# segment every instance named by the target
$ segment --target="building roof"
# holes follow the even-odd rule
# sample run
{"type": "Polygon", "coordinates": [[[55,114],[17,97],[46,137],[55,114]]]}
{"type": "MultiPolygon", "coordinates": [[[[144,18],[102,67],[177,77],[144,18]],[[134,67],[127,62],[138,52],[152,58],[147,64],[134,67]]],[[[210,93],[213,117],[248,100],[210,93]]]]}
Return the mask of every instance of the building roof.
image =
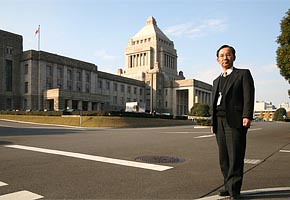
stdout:
{"type": "Polygon", "coordinates": [[[153,16],[150,16],[147,20],[146,25],[132,38],[139,38],[146,37],[151,35],[155,35],[160,37],[166,40],[171,41],[159,28],[155,19],[153,16]]]}

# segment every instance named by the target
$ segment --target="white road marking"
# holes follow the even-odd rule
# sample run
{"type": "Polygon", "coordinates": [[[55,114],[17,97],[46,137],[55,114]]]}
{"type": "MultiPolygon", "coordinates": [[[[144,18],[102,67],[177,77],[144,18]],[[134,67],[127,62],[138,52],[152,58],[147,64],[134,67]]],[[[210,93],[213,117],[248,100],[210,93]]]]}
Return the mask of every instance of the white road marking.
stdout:
{"type": "Polygon", "coordinates": [[[248,131],[252,131],[261,130],[263,128],[254,128],[256,129],[251,128],[249,129],[248,130],[248,131]]]}
{"type": "Polygon", "coordinates": [[[0,186],[4,186],[8,185],[8,184],[0,181],[0,186]]]}
{"type": "Polygon", "coordinates": [[[117,159],[104,157],[90,155],[86,154],[69,152],[56,150],[33,147],[18,145],[6,145],[5,147],[13,148],[39,152],[44,153],[58,155],[83,159],[95,161],[100,162],[113,164],[125,166],[140,168],[158,171],[163,171],[174,168],[172,167],[153,164],[144,163],[131,161],[117,159]]]}
{"type": "Polygon", "coordinates": [[[194,137],[196,139],[205,138],[214,137],[216,135],[214,134],[209,134],[211,135],[206,135],[194,137]]]}
{"type": "MultiPolygon", "coordinates": [[[[210,135],[205,135],[194,137],[196,139],[206,138],[213,137],[216,135],[214,134],[208,134],[210,135]]],[[[247,131],[253,131],[260,130],[263,128],[258,128],[254,129],[250,129],[247,131]]],[[[195,133],[197,132],[192,132],[195,133]]]]}
{"type": "Polygon", "coordinates": [[[252,164],[256,165],[262,162],[262,160],[254,159],[244,159],[244,163],[248,164],[252,164]]]}
{"type": "Polygon", "coordinates": [[[290,153],[290,150],[281,150],[278,152],[289,153],[290,153]]]}
{"type": "Polygon", "coordinates": [[[34,200],[39,199],[44,197],[42,196],[25,190],[21,191],[16,192],[3,195],[0,196],[0,200],[34,200]]]}
{"type": "MultiPolygon", "coordinates": [[[[263,195],[263,193],[268,193],[266,194],[265,195],[266,198],[269,194],[269,192],[272,192],[276,194],[277,196],[277,198],[279,198],[279,194],[277,194],[277,192],[282,191],[290,191],[290,187],[282,187],[278,188],[268,188],[258,189],[243,191],[242,190],[241,195],[246,195],[244,196],[248,195],[259,194],[263,195]]],[[[222,197],[217,195],[213,195],[215,196],[211,196],[202,198],[195,199],[198,200],[220,200],[228,198],[226,197],[222,197]]]]}
{"type": "Polygon", "coordinates": [[[160,132],[163,133],[168,133],[181,134],[186,134],[191,133],[193,132],[160,132]]]}

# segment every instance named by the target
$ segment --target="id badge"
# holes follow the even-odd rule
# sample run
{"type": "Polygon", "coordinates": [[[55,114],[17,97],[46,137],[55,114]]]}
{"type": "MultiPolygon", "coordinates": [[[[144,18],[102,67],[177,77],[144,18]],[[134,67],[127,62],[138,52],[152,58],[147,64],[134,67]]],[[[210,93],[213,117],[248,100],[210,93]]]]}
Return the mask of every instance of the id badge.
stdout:
{"type": "Polygon", "coordinates": [[[219,106],[221,104],[222,96],[221,92],[219,92],[219,94],[217,102],[217,106],[219,106]]]}

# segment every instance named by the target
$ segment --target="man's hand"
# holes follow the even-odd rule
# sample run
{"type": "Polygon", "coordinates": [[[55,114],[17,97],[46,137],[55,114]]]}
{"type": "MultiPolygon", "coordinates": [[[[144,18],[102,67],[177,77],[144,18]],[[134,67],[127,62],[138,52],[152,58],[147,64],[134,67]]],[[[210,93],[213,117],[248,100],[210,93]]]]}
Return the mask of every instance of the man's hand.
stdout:
{"type": "Polygon", "coordinates": [[[244,127],[248,127],[249,128],[251,124],[251,120],[247,118],[243,118],[243,125],[244,127]]]}

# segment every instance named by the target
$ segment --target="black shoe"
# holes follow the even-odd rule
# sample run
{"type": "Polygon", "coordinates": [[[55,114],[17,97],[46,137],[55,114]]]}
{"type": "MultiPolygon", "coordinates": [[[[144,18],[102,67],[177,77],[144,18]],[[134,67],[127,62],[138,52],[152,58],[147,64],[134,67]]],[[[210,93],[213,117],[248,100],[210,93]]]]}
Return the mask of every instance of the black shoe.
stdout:
{"type": "Polygon", "coordinates": [[[226,190],[220,190],[218,195],[221,196],[229,196],[230,195],[228,191],[226,190]]]}

